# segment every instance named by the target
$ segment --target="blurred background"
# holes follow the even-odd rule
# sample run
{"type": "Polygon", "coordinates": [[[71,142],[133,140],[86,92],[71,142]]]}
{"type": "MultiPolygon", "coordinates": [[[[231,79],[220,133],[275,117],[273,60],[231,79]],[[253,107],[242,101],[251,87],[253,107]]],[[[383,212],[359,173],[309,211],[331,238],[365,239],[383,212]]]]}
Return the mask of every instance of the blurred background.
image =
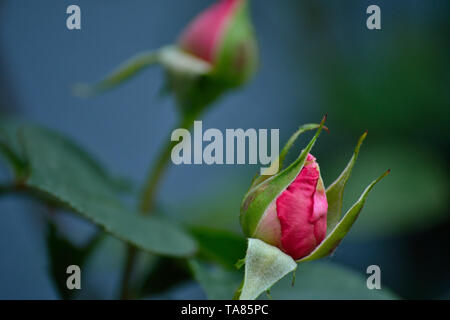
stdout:
{"type": "MultiPolygon", "coordinates": [[[[449,0],[356,1],[304,0],[264,1],[252,0],[251,11],[260,48],[261,64],[256,78],[243,89],[229,94],[215,104],[203,119],[203,128],[280,128],[280,145],[303,123],[318,122],[326,112],[330,133],[321,136],[312,153],[318,158],[325,184],[329,185],[346,165],[358,138],[365,130],[369,132],[345,195],[346,207],[355,201],[364,187],[388,168],[392,169],[391,175],[375,188],[354,228],[331,259],[321,266],[339,265],[336,277],[351,273],[365,278],[367,265],[379,264],[382,274],[382,286],[400,298],[417,299],[450,299],[450,221],[448,197],[450,117],[449,0]],[[381,7],[382,30],[366,29],[366,9],[371,3],[381,7]]],[[[95,156],[114,174],[129,178],[138,186],[144,182],[149,165],[177,122],[173,98],[159,95],[163,82],[163,71],[157,67],[146,71],[116,90],[92,99],[79,99],[71,95],[69,88],[75,82],[96,80],[136,52],[157,48],[173,42],[186,24],[212,0],[137,0],[55,1],[0,0],[0,114],[21,117],[69,136],[95,156]],[[66,27],[66,8],[71,4],[79,4],[82,14],[82,30],[70,32],[66,27]]],[[[158,194],[158,206],[168,215],[188,225],[215,227],[241,233],[238,220],[240,202],[259,166],[196,166],[170,167],[158,194]]],[[[58,299],[60,295],[48,272],[48,254],[45,243],[44,210],[33,202],[12,196],[0,198],[0,299],[58,299]]],[[[115,298],[124,252],[124,244],[107,237],[86,264],[84,286],[78,298],[115,298]]],[[[96,229],[75,216],[68,214],[60,216],[58,225],[74,243],[83,243],[96,229]]],[[[156,297],[175,298],[203,298],[205,294],[193,280],[167,288],[156,297]]],[[[314,297],[343,298],[336,292],[322,290],[314,297]]],[[[0,182],[9,177],[6,168],[0,161],[0,182]]],[[[313,292],[325,278],[318,276],[317,282],[307,284],[313,292]]],[[[299,151],[310,136],[304,136],[296,145],[299,151]]],[[[347,297],[361,297],[357,291],[347,297]]],[[[283,298],[312,297],[305,295],[287,297],[283,298]]]]}

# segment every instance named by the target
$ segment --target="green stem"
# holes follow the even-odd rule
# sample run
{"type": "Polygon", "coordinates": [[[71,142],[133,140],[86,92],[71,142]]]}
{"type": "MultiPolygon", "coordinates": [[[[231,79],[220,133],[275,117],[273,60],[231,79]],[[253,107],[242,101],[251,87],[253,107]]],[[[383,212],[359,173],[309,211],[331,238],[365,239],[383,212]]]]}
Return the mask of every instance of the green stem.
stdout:
{"type": "Polygon", "coordinates": [[[121,281],[121,285],[120,298],[126,300],[132,299],[133,298],[130,286],[130,281],[132,272],[134,268],[137,253],[137,249],[136,247],[131,245],[127,245],[127,248],[125,260],[125,264],[121,281]]]}
{"type": "MultiPolygon", "coordinates": [[[[153,167],[144,186],[141,196],[139,205],[139,209],[141,213],[145,214],[149,214],[153,208],[154,204],[154,199],[156,195],[156,191],[169,162],[171,156],[171,152],[174,146],[180,142],[177,141],[173,141],[169,140],[160,151],[159,156],[156,163],[153,167]]],[[[176,125],[175,129],[179,128],[190,129],[194,121],[195,117],[190,117],[184,117],[183,121],[177,126],[176,125]]]]}
{"type": "Polygon", "coordinates": [[[0,185],[0,196],[15,193],[20,193],[24,191],[24,189],[17,185],[13,184],[14,185],[0,185]]]}
{"type": "Polygon", "coordinates": [[[168,141],[170,142],[166,143],[162,149],[155,165],[151,171],[145,184],[141,195],[141,199],[139,205],[139,211],[143,214],[147,215],[152,211],[154,204],[154,200],[156,195],[156,191],[167,168],[170,158],[172,149],[178,142],[168,141]]]}
{"type": "MultiPolygon", "coordinates": [[[[171,154],[172,148],[179,142],[169,140],[168,143],[164,145],[160,152],[156,163],[152,168],[145,184],[144,185],[139,204],[139,211],[144,215],[150,214],[154,206],[154,201],[157,189],[167,168],[171,154]]],[[[125,265],[121,282],[121,299],[130,299],[134,298],[130,287],[130,281],[137,255],[137,248],[128,244],[125,261],[125,265]]],[[[189,129],[192,125],[195,117],[184,117],[183,121],[175,128],[182,128],[189,129]]]]}

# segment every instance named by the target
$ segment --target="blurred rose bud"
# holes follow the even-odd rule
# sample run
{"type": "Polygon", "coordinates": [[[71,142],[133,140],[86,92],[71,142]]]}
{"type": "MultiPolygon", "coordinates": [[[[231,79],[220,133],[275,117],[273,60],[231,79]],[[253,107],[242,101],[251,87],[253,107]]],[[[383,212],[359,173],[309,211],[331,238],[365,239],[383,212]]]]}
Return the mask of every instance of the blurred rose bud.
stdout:
{"type": "Polygon", "coordinates": [[[255,73],[257,62],[257,46],[248,12],[248,2],[244,0],[220,0],[201,13],[186,28],[175,45],[166,46],[161,49],[140,53],[126,61],[102,80],[92,85],[78,84],[74,85],[74,93],[79,96],[90,96],[110,90],[135,76],[144,69],[156,64],[162,65],[166,71],[167,77],[165,89],[175,95],[176,100],[187,126],[226,91],[242,85],[255,73]]]}
{"type": "Polygon", "coordinates": [[[190,23],[182,34],[179,40],[179,45],[181,49],[209,63],[213,66],[213,71],[216,76],[231,86],[237,86],[249,79],[256,69],[257,52],[256,43],[253,32],[248,13],[248,4],[246,0],[220,0],[201,13],[190,23]]]}
{"type": "MultiPolygon", "coordinates": [[[[305,164],[293,182],[291,183],[273,200],[265,211],[254,230],[246,230],[247,236],[262,240],[267,243],[279,248],[295,260],[298,260],[312,252],[322,241],[325,238],[327,229],[327,211],[328,205],[324,187],[319,168],[315,158],[310,154],[308,154],[305,164]]],[[[265,188],[264,184],[261,188],[265,188]]]]}

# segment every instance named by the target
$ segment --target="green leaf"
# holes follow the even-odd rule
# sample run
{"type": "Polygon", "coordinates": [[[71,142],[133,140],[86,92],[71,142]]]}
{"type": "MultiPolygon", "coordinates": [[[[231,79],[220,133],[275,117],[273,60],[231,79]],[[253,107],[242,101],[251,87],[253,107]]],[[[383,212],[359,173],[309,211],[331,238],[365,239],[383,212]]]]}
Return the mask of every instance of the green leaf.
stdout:
{"type": "Polygon", "coordinates": [[[371,183],[364,191],[360,197],[355,203],[347,212],[342,219],[327,236],[321,243],[312,253],[298,261],[299,262],[311,261],[325,257],[332,253],[342,240],[349,231],[352,226],[356,220],[366,201],[367,197],[369,193],[375,185],[387,175],[389,174],[390,170],[388,170],[376,180],[371,183]]]}
{"type": "Polygon", "coordinates": [[[0,118],[0,154],[6,161],[14,172],[17,181],[20,181],[26,174],[27,163],[23,155],[23,149],[19,142],[17,138],[17,130],[20,124],[17,122],[8,121],[5,119],[0,118]]]}
{"type": "Polygon", "coordinates": [[[366,131],[360,138],[354,151],[354,153],[348,164],[344,170],[335,182],[334,182],[327,188],[326,193],[328,205],[327,220],[327,235],[331,232],[339,221],[341,216],[343,201],[344,190],[347,182],[349,178],[359,153],[360,148],[363,142],[367,135],[366,131]]]}
{"type": "MultiPolygon", "coordinates": [[[[307,131],[308,131],[320,128],[320,124],[305,124],[300,127],[289,139],[285,145],[280,153],[278,158],[271,166],[268,171],[272,172],[274,170],[270,170],[274,167],[279,169],[280,171],[283,167],[284,160],[292,146],[300,135],[307,131]]],[[[271,177],[271,175],[265,175],[263,174],[253,180],[252,184],[250,188],[254,187],[267,179],[271,177]]]]}
{"type": "Polygon", "coordinates": [[[160,54],[159,51],[152,51],[150,52],[145,52],[137,54],[123,63],[115,70],[108,75],[102,80],[92,85],[82,83],[74,85],[73,90],[75,95],[82,97],[87,97],[105,92],[114,88],[138,74],[139,72],[152,65],[159,62],[160,58],[160,54]]]}
{"type": "Polygon", "coordinates": [[[292,280],[289,276],[280,281],[271,288],[271,297],[276,300],[330,300],[338,299],[347,300],[378,300],[397,299],[399,298],[382,284],[381,290],[369,290],[366,283],[368,275],[365,274],[365,269],[360,272],[356,272],[345,267],[333,263],[325,262],[313,262],[299,265],[296,272],[296,283],[292,287],[292,280]]]}
{"type": "Polygon", "coordinates": [[[77,146],[68,140],[53,132],[32,126],[23,126],[17,134],[23,147],[25,158],[27,162],[29,175],[24,182],[24,187],[32,194],[43,195],[73,210],[115,236],[140,248],[153,253],[171,256],[187,256],[193,254],[196,248],[195,241],[182,230],[173,224],[155,217],[147,218],[125,208],[118,200],[117,190],[105,173],[97,163],[77,146]]]}
{"type": "Polygon", "coordinates": [[[205,227],[192,227],[190,230],[192,235],[197,242],[200,256],[219,263],[225,267],[232,269],[234,268],[237,261],[245,256],[246,246],[246,239],[239,235],[229,231],[209,228],[205,227]]]}
{"type": "Polygon", "coordinates": [[[196,281],[198,281],[200,285],[204,290],[208,299],[215,300],[229,300],[233,298],[233,294],[240,282],[241,277],[240,273],[229,271],[219,267],[206,264],[194,259],[189,259],[189,266],[196,281]]]}
{"type": "Polygon", "coordinates": [[[249,239],[247,253],[245,259],[245,272],[244,281],[239,299],[242,300],[254,300],[262,293],[270,289],[273,285],[287,274],[293,271],[297,268],[296,262],[288,255],[284,253],[279,249],[273,246],[269,245],[262,241],[257,239],[249,239]]]}
{"type": "Polygon", "coordinates": [[[256,229],[260,220],[266,209],[270,204],[297,176],[303,167],[309,153],[322,130],[326,117],[324,117],[315,135],[306,147],[300,154],[298,158],[289,166],[284,170],[252,188],[245,196],[241,206],[240,219],[245,234],[251,237],[256,229]]]}

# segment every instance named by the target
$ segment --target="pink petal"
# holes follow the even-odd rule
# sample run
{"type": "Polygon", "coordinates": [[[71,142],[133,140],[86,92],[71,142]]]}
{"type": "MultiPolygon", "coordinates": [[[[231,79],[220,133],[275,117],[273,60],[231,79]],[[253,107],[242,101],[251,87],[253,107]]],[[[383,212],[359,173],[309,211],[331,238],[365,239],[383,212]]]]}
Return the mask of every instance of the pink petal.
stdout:
{"type": "Polygon", "coordinates": [[[327,213],[328,205],[325,190],[321,190],[317,189],[314,195],[314,203],[313,218],[316,222],[314,232],[317,243],[317,245],[321,243],[326,236],[327,228],[327,213]]]}
{"type": "Polygon", "coordinates": [[[295,259],[299,259],[309,254],[324,239],[326,232],[326,221],[327,205],[326,196],[323,187],[317,190],[320,174],[315,158],[311,155],[308,155],[307,161],[300,173],[296,178],[280,196],[276,199],[277,213],[281,228],[281,249],[291,256],[295,259]]]}
{"type": "Polygon", "coordinates": [[[274,200],[269,206],[266,210],[257,227],[254,234],[255,237],[269,244],[277,247],[281,247],[281,229],[279,220],[277,214],[276,203],[274,200]]]}
{"type": "Polygon", "coordinates": [[[198,15],[187,27],[181,36],[179,42],[182,49],[196,56],[209,62],[214,62],[215,57],[215,53],[220,43],[221,38],[226,28],[227,23],[232,14],[234,8],[241,0],[220,0],[220,1],[198,15]]]}

